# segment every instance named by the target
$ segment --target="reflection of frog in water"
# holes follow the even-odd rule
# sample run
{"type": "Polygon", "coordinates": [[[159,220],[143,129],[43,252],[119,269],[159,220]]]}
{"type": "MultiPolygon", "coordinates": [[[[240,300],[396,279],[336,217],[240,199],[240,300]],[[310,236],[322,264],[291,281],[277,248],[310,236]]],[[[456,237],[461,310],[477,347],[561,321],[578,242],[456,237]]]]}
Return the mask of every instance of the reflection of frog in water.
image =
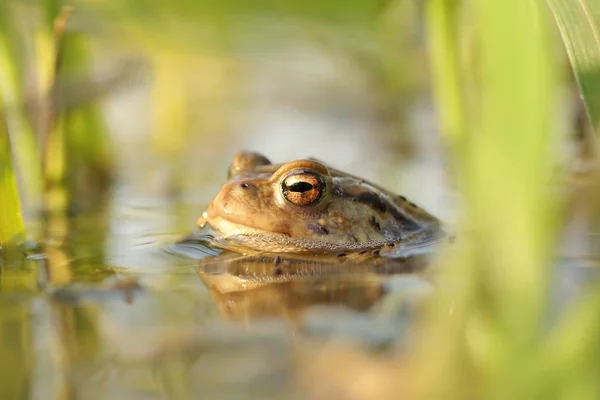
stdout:
{"type": "MultiPolygon", "coordinates": [[[[198,273],[211,292],[211,296],[223,314],[233,318],[244,318],[276,315],[293,317],[297,316],[310,307],[318,305],[330,305],[344,306],[357,311],[368,311],[386,295],[385,283],[392,275],[403,274],[410,274],[420,271],[426,264],[426,257],[422,255],[401,259],[384,260],[380,258],[368,263],[346,263],[342,269],[338,260],[324,262],[318,257],[300,259],[280,258],[275,254],[243,257],[236,253],[226,252],[219,256],[206,258],[200,261],[198,273]]],[[[412,280],[427,282],[423,279],[416,276],[412,280]]]]}
{"type": "Polygon", "coordinates": [[[386,275],[419,271],[426,265],[427,256],[421,252],[406,251],[425,247],[443,236],[439,220],[404,198],[354,176],[343,173],[314,160],[300,160],[275,166],[262,155],[243,151],[235,156],[229,171],[229,178],[197,223],[215,234],[213,245],[229,250],[216,257],[206,257],[200,261],[199,273],[223,313],[232,317],[268,315],[295,315],[314,305],[335,304],[362,311],[368,310],[385,295],[384,285],[386,275]]]}
{"type": "Polygon", "coordinates": [[[346,255],[353,253],[378,255],[379,251],[397,246],[404,247],[433,240],[442,235],[439,220],[401,196],[396,195],[364,180],[328,167],[314,160],[299,160],[284,164],[275,165],[259,153],[241,152],[236,155],[230,168],[228,181],[213,200],[198,222],[201,227],[208,225],[220,235],[221,246],[234,250],[249,249],[279,253],[326,254],[346,255]]]}

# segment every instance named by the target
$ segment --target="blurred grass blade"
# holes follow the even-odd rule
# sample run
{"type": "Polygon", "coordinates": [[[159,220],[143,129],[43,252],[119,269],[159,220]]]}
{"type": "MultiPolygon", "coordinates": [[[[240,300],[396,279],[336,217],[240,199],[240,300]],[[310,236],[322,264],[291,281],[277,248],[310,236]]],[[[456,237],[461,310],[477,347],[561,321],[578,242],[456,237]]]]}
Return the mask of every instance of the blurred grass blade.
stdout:
{"type": "MultiPolygon", "coordinates": [[[[420,398],[482,398],[483,392],[497,399],[535,398],[541,384],[538,360],[541,327],[546,307],[551,246],[555,241],[553,216],[557,213],[548,187],[552,138],[551,125],[556,91],[554,67],[546,15],[535,0],[481,0],[473,3],[473,17],[477,24],[479,62],[475,66],[477,104],[469,110],[468,143],[463,152],[453,151],[454,163],[466,168],[458,168],[465,192],[465,216],[463,237],[443,260],[440,289],[422,336],[419,371],[420,398]]],[[[444,102],[437,107],[448,107],[447,101],[465,102],[456,94],[449,98],[437,95],[444,102]]],[[[460,81],[436,85],[436,89],[454,87],[453,92],[459,93],[460,81]]],[[[459,79],[459,73],[445,73],[440,79],[459,79]]],[[[465,103],[449,106],[466,110],[465,103]]],[[[459,54],[451,54],[445,60],[456,60],[459,54]]]]}
{"type": "MultiPolygon", "coordinates": [[[[551,233],[548,219],[554,211],[548,186],[550,170],[551,130],[556,91],[554,67],[556,63],[552,56],[546,15],[534,0],[479,1],[475,8],[481,40],[481,111],[477,134],[473,133],[468,155],[469,163],[467,180],[469,209],[473,211],[468,222],[484,236],[476,237],[490,264],[485,264],[496,299],[499,313],[509,313],[498,317],[506,318],[507,328],[516,329],[515,334],[536,329],[539,321],[548,268],[551,233]],[[517,319],[520,323],[514,326],[508,319],[517,319]]],[[[509,354],[520,354],[516,351],[509,354]]]]}
{"type": "Polygon", "coordinates": [[[547,399],[551,394],[554,398],[567,399],[598,399],[600,392],[600,382],[597,378],[600,373],[600,338],[597,334],[600,330],[600,293],[598,285],[593,285],[580,298],[576,303],[571,305],[563,314],[562,320],[545,345],[545,363],[555,378],[547,386],[547,399]]]}
{"type": "Polygon", "coordinates": [[[596,132],[600,132],[600,74],[600,2],[596,0],[546,0],[554,15],[563,39],[573,69],[593,127],[596,132]]]}
{"type": "Polygon", "coordinates": [[[429,51],[431,58],[433,81],[435,88],[434,92],[440,121],[442,134],[446,136],[450,144],[457,146],[459,141],[463,138],[466,132],[466,120],[465,115],[458,47],[459,41],[458,16],[461,2],[457,0],[431,0],[426,3],[426,11],[429,51]]]}
{"type": "Polygon", "coordinates": [[[42,95],[46,102],[49,117],[44,131],[42,144],[44,172],[46,181],[45,206],[51,210],[51,214],[60,218],[66,211],[69,206],[80,205],[87,202],[95,203],[100,197],[97,192],[105,188],[110,174],[111,158],[105,135],[102,116],[93,100],[99,94],[100,90],[81,80],[79,87],[73,88],[73,77],[89,75],[91,70],[90,49],[86,35],[68,28],[74,8],[68,6],[60,7],[58,2],[48,0],[43,14],[46,24],[40,31],[37,49],[42,95]],[[83,188],[79,183],[84,181],[90,183],[83,188]],[[86,92],[83,98],[80,92],[86,92]]]}
{"type": "Polygon", "coordinates": [[[15,44],[11,39],[14,33],[13,26],[9,24],[8,5],[0,3],[0,247],[4,247],[9,244],[19,240],[24,234],[24,227],[21,206],[13,162],[13,158],[11,140],[9,136],[9,119],[6,113],[6,103],[16,100],[17,96],[16,92],[19,80],[19,67],[16,56],[15,44]]]}
{"type": "Polygon", "coordinates": [[[18,171],[24,198],[28,206],[35,209],[39,208],[39,200],[41,196],[41,173],[38,163],[38,153],[33,130],[31,124],[27,121],[24,110],[19,105],[23,104],[24,98],[22,88],[22,84],[24,80],[22,75],[26,70],[21,52],[23,45],[19,39],[18,31],[15,27],[15,19],[12,13],[11,2],[0,2],[0,91],[2,95],[4,125],[1,129],[6,129],[10,136],[11,150],[14,160],[14,167],[18,171]]]}
{"type": "MultiPolygon", "coordinates": [[[[65,85],[61,85],[70,77],[90,75],[92,68],[91,49],[86,35],[79,32],[65,31],[61,38],[57,76],[55,87],[57,91],[56,103],[52,106],[57,112],[57,123],[56,130],[61,131],[63,151],[64,170],[62,175],[69,198],[69,203],[81,205],[87,202],[93,204],[98,203],[102,193],[107,187],[112,170],[112,154],[106,133],[104,120],[98,105],[93,101],[84,104],[80,104],[70,109],[65,108],[59,109],[57,104],[69,102],[69,96],[73,94],[65,91],[65,85]],[[81,181],[88,181],[91,185],[81,186],[81,181]]],[[[87,85],[84,90],[90,92],[94,91],[92,85],[87,85]]]]}
{"type": "Polygon", "coordinates": [[[477,251],[476,261],[480,279],[476,304],[476,324],[471,326],[471,339],[480,341],[470,354],[479,366],[489,392],[498,394],[497,398],[533,398],[542,383],[538,361],[541,328],[546,311],[551,259],[555,237],[556,220],[558,213],[550,187],[553,114],[556,100],[556,62],[551,51],[549,19],[542,6],[534,0],[476,1],[475,10],[480,34],[481,88],[481,112],[477,132],[472,134],[468,155],[467,197],[468,223],[477,235],[474,240],[477,251]]]}
{"type": "Polygon", "coordinates": [[[24,234],[24,227],[22,218],[20,201],[12,161],[11,148],[6,124],[0,113],[0,247],[21,239],[24,234]]]}

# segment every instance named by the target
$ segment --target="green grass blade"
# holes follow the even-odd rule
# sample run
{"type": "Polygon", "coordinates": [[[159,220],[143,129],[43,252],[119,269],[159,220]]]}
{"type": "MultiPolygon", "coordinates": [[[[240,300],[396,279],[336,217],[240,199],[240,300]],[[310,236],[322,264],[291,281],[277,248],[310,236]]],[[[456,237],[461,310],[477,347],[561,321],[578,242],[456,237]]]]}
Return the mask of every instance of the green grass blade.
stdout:
{"type": "Polygon", "coordinates": [[[11,153],[14,160],[14,168],[18,170],[24,199],[28,207],[36,209],[40,207],[39,200],[41,196],[41,173],[38,162],[38,152],[33,130],[26,118],[24,110],[21,106],[24,102],[24,98],[22,85],[25,68],[21,52],[23,45],[19,39],[19,33],[15,26],[15,21],[10,2],[0,2],[0,90],[2,97],[2,116],[4,125],[1,129],[7,129],[10,134],[11,153]]]}
{"type": "MultiPolygon", "coordinates": [[[[418,384],[422,392],[415,398],[498,398],[536,398],[542,381],[539,360],[541,335],[540,328],[546,307],[551,247],[555,238],[553,216],[556,212],[548,186],[552,137],[550,128],[556,96],[556,62],[552,56],[548,20],[535,0],[480,0],[473,3],[473,19],[477,24],[477,64],[473,66],[477,81],[473,83],[477,100],[471,109],[457,94],[450,101],[463,101],[459,107],[469,114],[466,146],[458,153],[455,148],[452,157],[460,176],[465,192],[465,221],[456,245],[440,258],[442,275],[438,294],[422,336],[418,384]]],[[[461,82],[447,82],[435,88],[460,86],[461,82]]],[[[445,73],[440,79],[458,79],[457,74],[445,73]]],[[[451,54],[446,60],[458,59],[458,54],[451,54]]],[[[438,107],[448,106],[445,99],[438,107]]]]}
{"type": "MultiPolygon", "coordinates": [[[[481,38],[481,112],[477,132],[472,134],[468,157],[468,175],[470,223],[482,235],[477,238],[479,248],[484,252],[487,263],[484,264],[494,306],[490,311],[495,313],[510,339],[527,338],[538,328],[544,300],[544,292],[548,271],[550,243],[552,239],[550,217],[556,211],[551,208],[552,198],[548,185],[550,169],[551,125],[556,93],[554,61],[550,50],[549,31],[544,14],[535,1],[525,0],[479,1],[475,7],[481,38]]],[[[530,349],[525,341],[524,348],[505,349],[519,358],[530,349]]]]}
{"type": "Polygon", "coordinates": [[[554,378],[546,387],[547,393],[561,399],[598,399],[600,392],[600,381],[596,378],[600,373],[600,340],[597,334],[600,330],[600,292],[597,285],[593,285],[580,298],[576,303],[569,306],[565,311],[562,319],[545,344],[545,353],[544,358],[545,364],[554,378]]]}
{"type": "MultiPolygon", "coordinates": [[[[69,109],[57,111],[57,123],[52,133],[57,135],[55,143],[60,148],[60,152],[49,151],[48,168],[52,163],[51,159],[60,154],[61,159],[54,177],[55,182],[63,182],[70,205],[96,204],[106,188],[112,171],[112,155],[105,129],[103,117],[97,104],[92,102],[69,109]],[[84,179],[92,184],[83,186],[79,183],[84,179]]],[[[59,86],[66,83],[79,77],[89,75],[92,68],[88,38],[82,33],[70,31],[65,31],[61,36],[58,56],[60,61],[55,84],[59,86]]],[[[63,98],[68,98],[68,91],[62,91],[63,98]]]]}
{"type": "Polygon", "coordinates": [[[15,53],[14,43],[11,39],[14,35],[14,31],[9,23],[8,10],[8,4],[0,4],[0,246],[4,247],[23,238],[24,234],[24,227],[21,206],[13,162],[12,148],[8,130],[8,121],[5,112],[5,103],[14,101],[17,96],[15,92],[17,83],[19,79],[19,70],[15,53]]]}
{"type": "Polygon", "coordinates": [[[546,0],[554,15],[564,42],[568,55],[584,100],[589,117],[596,132],[600,132],[600,6],[600,2],[596,0],[546,0]]]}
{"type": "Polygon", "coordinates": [[[21,208],[16,179],[12,163],[11,148],[5,121],[0,117],[0,246],[4,246],[22,238],[24,234],[24,226],[21,212],[21,208]]]}
{"type": "Polygon", "coordinates": [[[459,41],[458,16],[461,2],[457,0],[432,0],[427,2],[426,6],[429,52],[431,56],[432,79],[435,86],[434,93],[441,126],[441,130],[451,144],[457,145],[466,133],[466,121],[464,109],[464,101],[462,91],[462,82],[458,49],[459,41]]]}

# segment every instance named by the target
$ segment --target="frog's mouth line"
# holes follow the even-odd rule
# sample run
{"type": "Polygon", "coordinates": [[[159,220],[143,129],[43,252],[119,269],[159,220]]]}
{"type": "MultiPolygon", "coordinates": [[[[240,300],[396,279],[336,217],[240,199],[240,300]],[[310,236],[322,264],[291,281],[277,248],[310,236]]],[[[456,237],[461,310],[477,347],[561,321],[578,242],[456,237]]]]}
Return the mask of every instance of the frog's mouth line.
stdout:
{"type": "Polygon", "coordinates": [[[231,232],[226,235],[221,234],[215,237],[215,245],[229,250],[240,251],[244,249],[251,249],[255,251],[266,251],[276,253],[305,253],[309,252],[326,255],[327,254],[348,252],[357,253],[373,252],[374,255],[379,255],[380,249],[382,253],[399,254],[416,246],[421,247],[437,242],[443,237],[437,230],[433,231],[427,229],[413,233],[399,240],[387,240],[379,241],[375,240],[364,242],[328,242],[321,240],[306,238],[295,238],[281,233],[266,231],[234,223],[221,217],[212,221],[211,228],[217,232],[231,232]]]}
{"type": "Polygon", "coordinates": [[[233,235],[229,235],[226,239],[254,248],[274,252],[279,252],[283,253],[290,252],[322,252],[325,254],[348,251],[356,252],[365,249],[376,249],[384,247],[387,242],[381,241],[373,241],[357,243],[349,242],[342,242],[338,243],[332,242],[326,242],[314,239],[300,238],[294,238],[278,233],[269,232],[265,233],[246,233],[233,235]]]}
{"type": "Polygon", "coordinates": [[[256,250],[283,253],[320,252],[324,254],[345,251],[355,251],[368,248],[375,248],[382,247],[387,242],[363,242],[359,243],[349,242],[328,242],[321,240],[306,238],[295,238],[285,234],[276,232],[262,230],[233,222],[220,216],[216,218],[213,218],[210,224],[214,231],[221,234],[216,240],[216,244],[233,250],[237,247],[244,247],[256,250]],[[225,235],[221,232],[229,232],[225,235]]]}

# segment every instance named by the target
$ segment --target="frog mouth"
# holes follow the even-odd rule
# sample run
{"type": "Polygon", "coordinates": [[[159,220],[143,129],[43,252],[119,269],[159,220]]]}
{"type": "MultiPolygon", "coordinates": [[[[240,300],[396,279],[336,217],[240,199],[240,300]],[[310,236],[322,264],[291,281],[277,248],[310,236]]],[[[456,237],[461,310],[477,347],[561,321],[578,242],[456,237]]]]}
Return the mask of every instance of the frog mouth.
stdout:
{"type": "Polygon", "coordinates": [[[412,246],[426,244],[445,236],[435,225],[411,233],[401,238],[392,237],[374,238],[358,241],[341,240],[339,241],[325,240],[321,237],[317,238],[297,237],[292,235],[288,224],[282,223],[278,227],[269,226],[269,230],[243,223],[236,222],[232,215],[213,215],[209,224],[216,233],[214,245],[224,249],[245,253],[249,252],[296,253],[311,253],[324,255],[328,254],[373,252],[377,256],[381,252],[388,253],[393,249],[395,253],[400,254],[412,246]]]}
{"type": "Polygon", "coordinates": [[[250,249],[256,251],[266,251],[276,253],[302,253],[311,252],[321,254],[326,254],[344,252],[357,252],[364,249],[373,249],[380,248],[386,245],[390,241],[346,242],[333,242],[310,238],[293,237],[288,234],[272,231],[267,231],[238,224],[222,217],[212,221],[212,228],[220,234],[215,239],[215,245],[230,250],[239,251],[243,249],[250,249]],[[221,232],[228,232],[226,235],[221,232]]]}

